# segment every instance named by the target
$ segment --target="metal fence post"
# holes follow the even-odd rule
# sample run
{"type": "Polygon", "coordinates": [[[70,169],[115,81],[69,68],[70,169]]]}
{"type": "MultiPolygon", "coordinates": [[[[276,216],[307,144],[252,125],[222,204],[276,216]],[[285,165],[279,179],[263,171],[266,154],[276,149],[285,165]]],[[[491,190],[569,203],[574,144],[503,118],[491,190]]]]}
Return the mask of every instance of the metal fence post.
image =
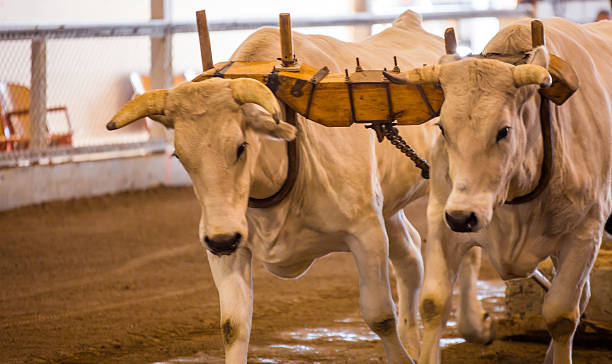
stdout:
{"type": "Polygon", "coordinates": [[[30,148],[34,150],[39,150],[45,148],[46,124],[46,92],[47,88],[46,69],[46,42],[45,38],[40,37],[31,40],[31,74],[30,97],[30,148]]]}
{"type": "MultiPolygon", "coordinates": [[[[370,36],[371,34],[371,25],[358,25],[353,27],[353,41],[360,41],[370,36]]],[[[353,0],[353,8],[354,12],[359,13],[365,13],[369,11],[369,0],[353,0]]]]}
{"type": "MultiPolygon", "coordinates": [[[[172,87],[173,82],[172,71],[172,35],[167,27],[162,37],[151,37],[151,87],[155,89],[172,87]]],[[[170,1],[166,0],[151,0],[151,19],[169,20],[170,16],[170,1]]]]}
{"type": "MultiPolygon", "coordinates": [[[[169,32],[169,27],[164,31],[164,35],[160,37],[151,37],[151,66],[150,70],[151,82],[151,89],[167,89],[173,87],[173,77],[172,54],[173,49],[172,42],[173,33],[169,32]]],[[[171,5],[170,0],[151,0],[151,19],[156,19],[169,20],[171,5]]],[[[150,129],[152,138],[165,138],[167,135],[164,127],[154,122],[150,129]]]]}

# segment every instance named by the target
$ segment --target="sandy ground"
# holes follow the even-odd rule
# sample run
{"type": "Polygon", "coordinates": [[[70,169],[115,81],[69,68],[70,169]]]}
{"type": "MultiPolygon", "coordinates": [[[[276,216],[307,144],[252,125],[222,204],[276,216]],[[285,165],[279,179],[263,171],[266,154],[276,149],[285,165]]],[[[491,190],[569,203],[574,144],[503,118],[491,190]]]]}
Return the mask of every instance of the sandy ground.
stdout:
{"type": "MultiPolygon", "coordinates": [[[[85,363],[222,362],[223,352],[218,321],[218,298],[203,249],[198,243],[196,232],[199,210],[190,188],[160,188],[147,191],[40,205],[0,213],[0,363],[85,363]]],[[[249,359],[251,363],[384,362],[383,345],[363,322],[359,315],[357,274],[349,254],[334,254],[317,261],[305,276],[297,280],[281,280],[271,275],[258,263],[254,263],[254,314],[249,359]]],[[[447,330],[443,358],[443,363],[538,363],[544,358],[545,344],[498,340],[487,347],[459,342],[452,323],[447,330]]],[[[576,363],[612,363],[611,343],[576,347],[574,358],[576,363]]],[[[485,305],[498,319],[503,317],[503,283],[492,280],[482,286],[485,305]]]]}

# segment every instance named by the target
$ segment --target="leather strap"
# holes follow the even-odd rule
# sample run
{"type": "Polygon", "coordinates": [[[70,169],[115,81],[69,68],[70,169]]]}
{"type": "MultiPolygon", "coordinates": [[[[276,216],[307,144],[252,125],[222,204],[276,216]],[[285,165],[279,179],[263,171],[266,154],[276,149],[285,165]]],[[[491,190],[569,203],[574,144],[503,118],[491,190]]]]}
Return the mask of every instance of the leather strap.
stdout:
{"type": "Polygon", "coordinates": [[[536,187],[530,192],[524,195],[516,197],[509,201],[506,201],[505,204],[519,204],[531,201],[538,197],[547,186],[551,179],[554,165],[553,162],[553,152],[554,154],[552,139],[551,106],[549,100],[542,95],[540,90],[540,120],[543,145],[543,159],[541,169],[540,178],[536,187]]]}
{"type": "MultiPolygon", "coordinates": [[[[248,206],[252,208],[267,208],[275,206],[281,202],[291,191],[296,181],[299,168],[299,160],[297,154],[297,140],[287,142],[288,169],[286,178],[280,189],[275,193],[268,197],[260,199],[259,198],[249,197],[248,206]]],[[[291,109],[286,105],[284,105],[286,118],[286,122],[297,127],[297,117],[296,112],[291,109]]]]}

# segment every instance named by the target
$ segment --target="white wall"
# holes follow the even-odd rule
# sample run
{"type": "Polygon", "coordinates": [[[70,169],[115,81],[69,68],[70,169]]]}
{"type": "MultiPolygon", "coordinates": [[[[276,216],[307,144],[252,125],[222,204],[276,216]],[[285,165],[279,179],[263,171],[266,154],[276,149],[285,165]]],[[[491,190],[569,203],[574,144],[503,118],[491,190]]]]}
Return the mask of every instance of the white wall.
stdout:
{"type": "Polygon", "coordinates": [[[178,186],[186,186],[191,184],[189,177],[178,161],[166,154],[156,154],[151,156],[101,160],[97,161],[70,163],[55,165],[39,165],[27,167],[0,169],[0,211],[27,205],[40,203],[48,201],[93,196],[129,190],[145,189],[161,185],[178,186]]]}

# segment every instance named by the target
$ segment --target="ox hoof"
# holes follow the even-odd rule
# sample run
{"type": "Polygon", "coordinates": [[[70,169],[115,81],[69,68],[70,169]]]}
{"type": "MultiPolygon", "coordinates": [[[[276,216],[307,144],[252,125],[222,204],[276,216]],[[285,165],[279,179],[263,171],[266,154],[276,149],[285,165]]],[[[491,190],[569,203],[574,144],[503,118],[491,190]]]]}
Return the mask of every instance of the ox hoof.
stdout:
{"type": "Polygon", "coordinates": [[[478,324],[474,325],[469,325],[468,323],[462,322],[458,325],[458,330],[461,335],[466,341],[477,344],[485,345],[489,345],[494,341],[496,334],[495,326],[495,322],[488,312],[485,312],[482,316],[482,318],[478,324]]]}

